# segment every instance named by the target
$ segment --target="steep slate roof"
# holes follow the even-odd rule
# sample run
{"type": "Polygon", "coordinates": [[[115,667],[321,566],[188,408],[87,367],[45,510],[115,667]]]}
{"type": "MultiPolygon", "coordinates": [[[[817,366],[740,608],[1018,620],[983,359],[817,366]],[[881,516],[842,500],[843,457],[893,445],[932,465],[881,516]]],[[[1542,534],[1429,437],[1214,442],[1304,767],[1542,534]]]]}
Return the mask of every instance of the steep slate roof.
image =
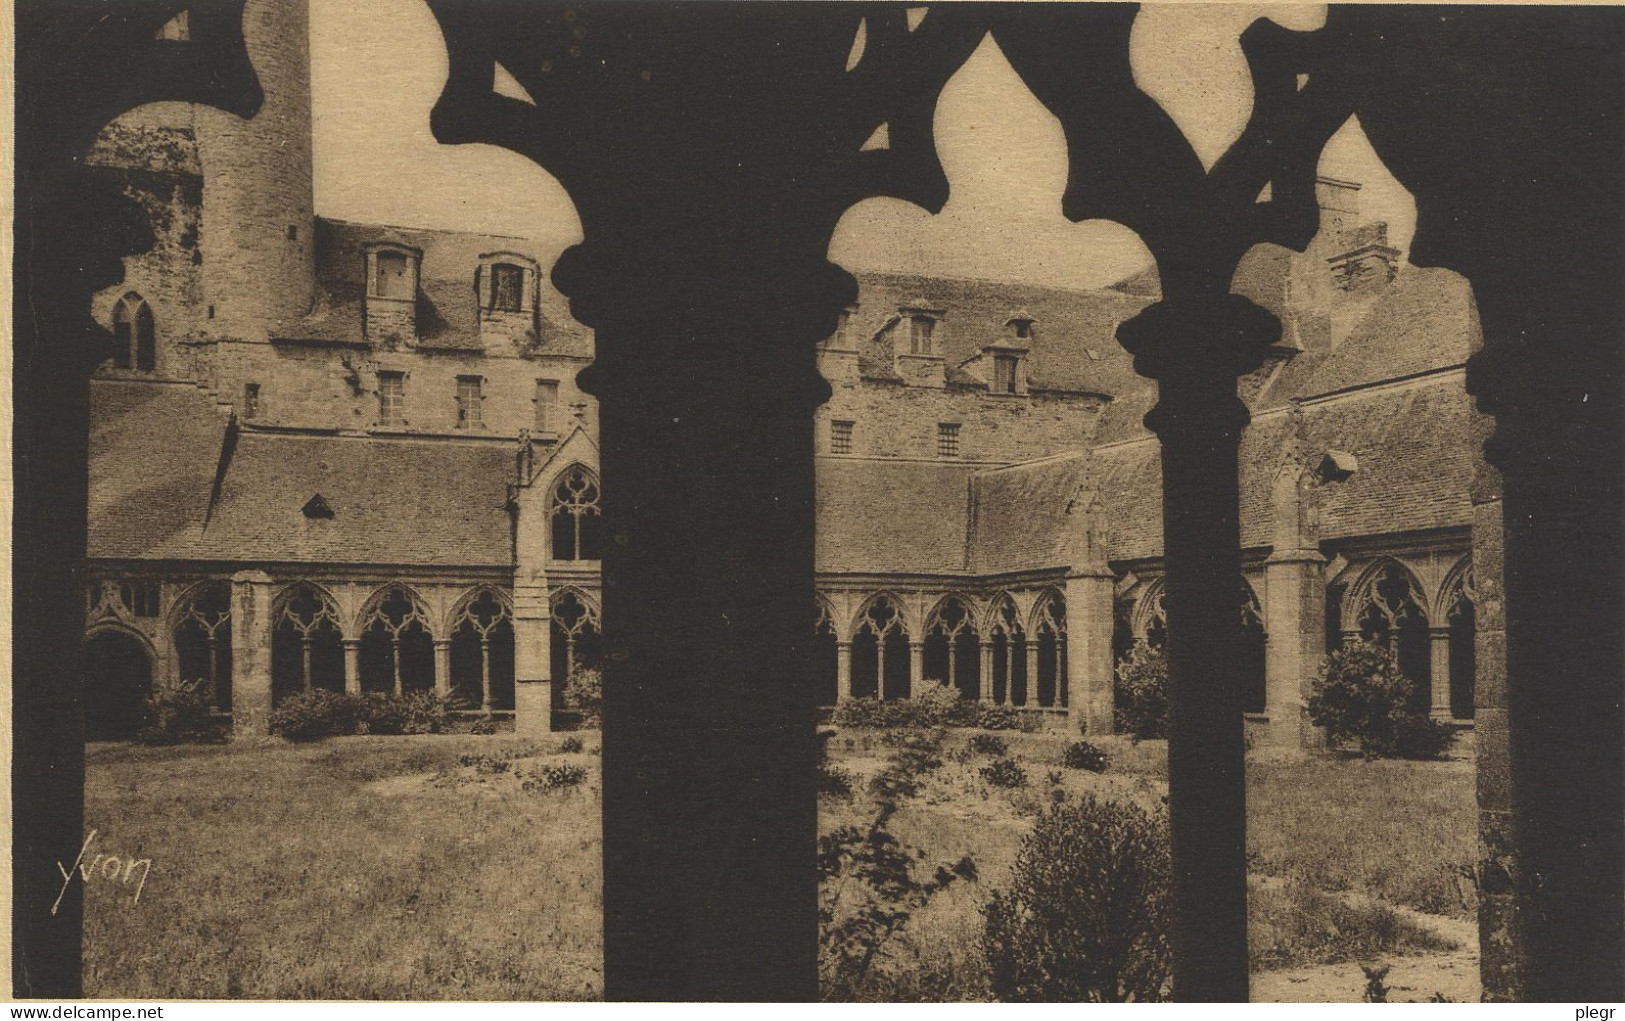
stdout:
{"type": "Polygon", "coordinates": [[[88,555],[93,558],[162,558],[168,550],[181,548],[200,528],[211,490],[228,418],[210,398],[191,385],[140,382],[96,381],[91,384],[91,418],[88,519],[88,555]]]}
{"type": "MultiPolygon", "coordinates": [[[[317,279],[319,292],[316,307],[309,316],[279,324],[275,334],[284,339],[355,343],[362,340],[362,311],[366,285],[364,245],[373,242],[393,242],[421,249],[418,331],[419,349],[482,350],[474,277],[482,254],[507,250],[535,258],[533,241],[516,237],[361,224],[318,217],[316,224],[317,279]]],[[[536,353],[591,357],[593,350],[592,332],[570,317],[566,300],[543,281],[540,289],[542,342],[536,353]]]]}
{"type": "Polygon", "coordinates": [[[967,538],[970,477],[976,467],[962,463],[822,457],[817,460],[817,505],[816,566],[819,571],[871,573],[963,573],[967,567],[967,538]]]}
{"type": "Polygon", "coordinates": [[[512,540],[506,488],[514,470],[514,448],[508,443],[288,434],[242,430],[236,436],[212,513],[209,505],[226,435],[226,418],[205,395],[190,387],[98,381],[94,383],[89,554],[94,558],[480,566],[512,566],[512,540]],[[306,502],[319,493],[335,513],[330,521],[308,521],[301,512],[306,502]]]}
{"type": "Polygon", "coordinates": [[[1072,503],[1080,488],[1089,480],[1092,468],[1090,456],[1081,453],[977,472],[974,483],[971,561],[977,574],[990,574],[1068,565],[1073,558],[1073,532],[1084,527],[1072,503]]]}
{"type": "Polygon", "coordinates": [[[1029,386],[1039,389],[1058,389],[1110,394],[1120,392],[1134,376],[1130,359],[1114,338],[1117,325],[1147,304],[1147,298],[1111,290],[1078,291],[994,281],[867,272],[855,274],[860,284],[859,306],[848,324],[848,342],[858,349],[863,372],[872,378],[894,378],[891,368],[876,359],[873,338],[901,308],[922,298],[945,311],[933,334],[951,372],[965,360],[979,356],[984,345],[1005,342],[1010,336],[1005,324],[1011,313],[1023,309],[1037,320],[1028,358],[1029,386]]]}

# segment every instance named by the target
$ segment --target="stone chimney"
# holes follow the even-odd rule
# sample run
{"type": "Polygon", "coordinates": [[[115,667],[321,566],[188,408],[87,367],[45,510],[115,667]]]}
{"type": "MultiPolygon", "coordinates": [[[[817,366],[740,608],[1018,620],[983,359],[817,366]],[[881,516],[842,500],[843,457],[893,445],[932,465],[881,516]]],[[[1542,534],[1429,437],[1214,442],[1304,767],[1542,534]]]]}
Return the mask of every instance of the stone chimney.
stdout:
{"type": "Polygon", "coordinates": [[[1345,244],[1342,251],[1327,259],[1335,285],[1344,292],[1367,293],[1381,289],[1393,279],[1398,270],[1399,251],[1387,244],[1387,223],[1372,223],[1344,232],[1345,244]]]}

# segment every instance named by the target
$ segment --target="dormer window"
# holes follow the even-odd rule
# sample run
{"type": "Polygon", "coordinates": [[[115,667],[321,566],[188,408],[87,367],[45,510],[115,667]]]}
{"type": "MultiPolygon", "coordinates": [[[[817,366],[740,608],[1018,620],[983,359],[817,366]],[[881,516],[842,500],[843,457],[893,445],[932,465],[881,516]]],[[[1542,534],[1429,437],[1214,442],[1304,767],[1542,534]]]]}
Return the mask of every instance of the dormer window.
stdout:
{"type": "Polygon", "coordinates": [[[1001,355],[994,356],[994,370],[993,393],[1016,394],[1017,388],[1018,358],[1014,355],[1001,355]]]}
{"type": "Polygon", "coordinates": [[[522,267],[509,263],[497,263],[491,267],[491,291],[490,308],[495,311],[512,312],[519,312],[523,310],[524,285],[525,271],[522,267]]]}
{"type": "Polygon", "coordinates": [[[1010,314],[1005,323],[1007,334],[1012,346],[1028,347],[1034,336],[1035,318],[1025,311],[1017,311],[1010,314]]]}
{"type": "Polygon", "coordinates": [[[373,295],[378,297],[409,300],[414,296],[415,284],[411,271],[410,260],[406,253],[394,250],[381,250],[376,253],[375,260],[373,295]]]}
{"type": "Polygon", "coordinates": [[[909,333],[911,354],[928,355],[933,353],[932,341],[935,321],[927,316],[916,316],[911,320],[909,333]]]}
{"type": "Polygon", "coordinates": [[[1016,338],[1025,340],[1031,338],[1032,324],[1030,321],[1017,321],[1014,325],[1016,338]]]}
{"type": "Polygon", "coordinates": [[[301,508],[301,512],[306,519],[313,520],[329,520],[335,517],[335,512],[322,495],[318,493],[312,496],[301,508]]]}

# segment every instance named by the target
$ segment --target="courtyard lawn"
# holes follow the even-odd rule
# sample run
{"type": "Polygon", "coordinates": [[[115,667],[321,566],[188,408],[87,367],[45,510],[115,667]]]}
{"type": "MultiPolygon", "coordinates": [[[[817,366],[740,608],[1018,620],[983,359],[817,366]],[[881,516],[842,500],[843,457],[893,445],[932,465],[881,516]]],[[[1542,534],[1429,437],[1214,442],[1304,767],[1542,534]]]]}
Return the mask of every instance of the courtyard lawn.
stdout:
{"type": "MultiPolygon", "coordinates": [[[[126,998],[233,997],[455,999],[565,999],[597,997],[601,990],[598,736],[584,732],[582,751],[562,751],[570,734],[532,741],[508,736],[356,737],[303,746],[284,743],[155,749],[99,744],[87,753],[86,819],[101,853],[153,859],[152,873],[138,904],[127,887],[92,879],[86,891],[86,995],[126,998]],[[584,783],[549,787],[545,766],[584,766],[584,783]]],[[[1473,857],[1472,764],[1256,759],[1248,765],[1254,970],[1297,968],[1442,953],[1451,945],[1413,909],[1464,917],[1470,897],[1448,866],[1473,857]]],[[[980,877],[950,887],[914,917],[877,968],[876,998],[950,1000],[989,997],[981,949],[982,907],[993,889],[1006,887],[1019,841],[1044,806],[1090,793],[1158,808],[1166,792],[1165,745],[1105,739],[1112,766],[1102,775],[1064,768],[1061,758],[1072,734],[1000,732],[1027,781],[1014,789],[992,787],[979,773],[993,759],[968,747],[973,731],[949,733],[937,769],[890,827],[903,842],[925,850],[927,866],[973,857],[980,877]]],[[[866,786],[890,753],[876,731],[846,730],[829,742],[830,763],[852,776],[854,796],[820,799],[821,825],[865,824],[874,814],[866,786]]]]}

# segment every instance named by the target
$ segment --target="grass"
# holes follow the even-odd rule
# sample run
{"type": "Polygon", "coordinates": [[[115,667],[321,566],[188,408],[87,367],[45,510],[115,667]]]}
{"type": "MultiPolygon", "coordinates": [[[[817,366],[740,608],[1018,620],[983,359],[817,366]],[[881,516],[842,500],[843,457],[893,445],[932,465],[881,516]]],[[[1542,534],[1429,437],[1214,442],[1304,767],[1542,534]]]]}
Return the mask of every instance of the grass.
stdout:
{"type": "MultiPolygon", "coordinates": [[[[510,736],[357,737],[317,743],[156,748],[98,745],[87,756],[86,818],[103,853],[152,858],[154,868],[138,905],[122,887],[92,882],[86,890],[85,993],[118,998],[594,999],[602,990],[598,740],[586,733],[582,750],[564,752],[562,738],[529,741],[510,736]],[[561,764],[587,770],[581,786],[550,789],[535,780],[561,764]]],[[[1287,968],[1439,951],[1449,945],[1398,913],[1345,892],[1459,918],[1468,912],[1449,862],[1473,860],[1472,770],[1464,763],[1356,762],[1318,759],[1249,762],[1252,949],[1255,969],[1287,968]]],[[[903,842],[925,850],[923,868],[971,855],[980,878],[948,888],[910,921],[907,938],[886,949],[871,996],[891,1000],[974,1000],[990,998],[981,948],[982,908],[994,888],[1007,888],[1019,841],[1046,805],[1092,793],[1160,809],[1166,792],[1165,744],[1094,738],[1111,758],[1104,775],[1063,766],[1072,734],[1000,732],[1028,782],[1012,789],[992,788],[978,773],[990,758],[969,747],[974,732],[950,732],[937,769],[890,827],[903,842]]],[[[874,811],[867,785],[891,751],[876,732],[844,731],[830,742],[831,765],[852,776],[853,797],[820,799],[821,827],[867,823],[874,811]]]]}
{"type": "Polygon", "coordinates": [[[1248,767],[1249,853],[1252,871],[1335,892],[1353,891],[1428,913],[1466,919],[1476,911],[1476,893],[1456,868],[1476,861],[1474,772],[1469,761],[1434,763],[1317,758],[1306,762],[1250,762],[1248,767]]]}
{"type": "Polygon", "coordinates": [[[85,994],[121,998],[593,999],[602,988],[597,758],[590,754],[544,757],[536,761],[570,760],[592,770],[587,786],[570,792],[523,793],[507,771],[507,785],[481,784],[478,797],[456,779],[477,769],[456,765],[459,754],[532,756],[544,749],[508,737],[445,736],[430,738],[341,738],[318,744],[150,749],[99,746],[87,756],[86,820],[105,852],[148,857],[155,863],[139,904],[118,887],[91,882],[86,891],[85,994]],[[444,770],[448,784],[423,783],[417,776],[444,770]]]}

